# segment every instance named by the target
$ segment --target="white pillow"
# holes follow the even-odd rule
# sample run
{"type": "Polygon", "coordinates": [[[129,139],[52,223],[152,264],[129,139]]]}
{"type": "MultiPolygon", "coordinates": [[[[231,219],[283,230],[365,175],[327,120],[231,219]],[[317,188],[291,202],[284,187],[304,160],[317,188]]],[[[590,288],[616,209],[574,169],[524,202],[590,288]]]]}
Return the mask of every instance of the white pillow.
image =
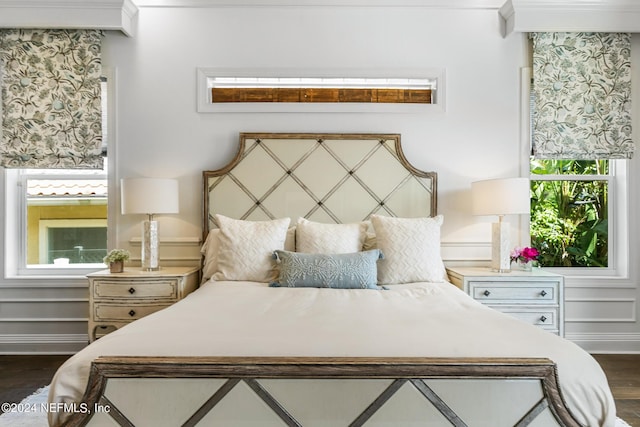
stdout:
{"type": "Polygon", "coordinates": [[[220,229],[214,229],[209,231],[206,239],[201,249],[201,253],[204,257],[202,269],[202,283],[208,281],[215,273],[218,269],[218,257],[219,237],[220,229]]]}
{"type": "MultiPolygon", "coordinates": [[[[204,256],[202,268],[202,279],[201,283],[204,283],[210,279],[218,270],[218,262],[219,238],[220,229],[212,229],[208,234],[200,252],[204,256]]],[[[295,251],[295,227],[292,227],[287,230],[287,234],[285,242],[285,250],[290,251],[295,251]]]]}
{"type": "Polygon", "coordinates": [[[440,230],[444,219],[441,215],[431,218],[396,218],[372,215],[371,219],[376,235],[376,245],[382,252],[385,258],[378,262],[378,284],[385,284],[420,282],[444,282],[446,275],[446,271],[441,257],[440,242],[440,230]]]}
{"type": "Polygon", "coordinates": [[[362,251],[364,240],[366,236],[367,224],[363,222],[347,224],[327,224],[310,221],[304,218],[299,218],[296,227],[296,252],[320,254],[338,254],[358,252],[362,251]]]}
{"type": "Polygon", "coordinates": [[[212,279],[219,280],[229,280],[267,282],[273,281],[277,275],[274,261],[272,257],[273,251],[284,248],[290,218],[285,218],[268,221],[247,221],[233,219],[217,214],[216,219],[220,229],[218,255],[218,268],[212,279]]]}

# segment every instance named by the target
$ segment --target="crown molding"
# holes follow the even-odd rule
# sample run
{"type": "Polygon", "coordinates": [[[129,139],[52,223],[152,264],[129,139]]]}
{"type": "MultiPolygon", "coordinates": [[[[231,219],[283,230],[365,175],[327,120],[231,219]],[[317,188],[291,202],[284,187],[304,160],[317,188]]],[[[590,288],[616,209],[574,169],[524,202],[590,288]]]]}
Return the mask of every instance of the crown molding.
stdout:
{"type": "Polygon", "coordinates": [[[129,36],[134,36],[138,9],[132,0],[0,0],[0,28],[86,28],[110,30],[118,30],[129,36]]]}
{"type": "Polygon", "coordinates": [[[501,5],[503,0],[134,0],[139,7],[176,8],[204,8],[227,7],[412,7],[446,9],[486,9],[497,10],[501,5]]]}
{"type": "Polygon", "coordinates": [[[640,3],[636,0],[508,0],[499,10],[502,22],[503,35],[506,36],[513,32],[640,32],[640,3]]]}

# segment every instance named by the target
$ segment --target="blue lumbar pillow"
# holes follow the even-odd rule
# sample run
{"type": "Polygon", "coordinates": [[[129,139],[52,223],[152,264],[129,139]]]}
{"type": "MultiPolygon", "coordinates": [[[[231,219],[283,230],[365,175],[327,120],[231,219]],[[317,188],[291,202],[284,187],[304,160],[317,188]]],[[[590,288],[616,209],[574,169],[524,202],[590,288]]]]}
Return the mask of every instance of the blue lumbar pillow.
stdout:
{"type": "Polygon", "coordinates": [[[380,289],[377,285],[377,261],[383,258],[382,252],[378,249],[368,251],[340,254],[316,254],[293,252],[281,250],[274,251],[274,257],[279,265],[279,279],[269,285],[275,287],[314,287],[348,289],[380,289]]]}

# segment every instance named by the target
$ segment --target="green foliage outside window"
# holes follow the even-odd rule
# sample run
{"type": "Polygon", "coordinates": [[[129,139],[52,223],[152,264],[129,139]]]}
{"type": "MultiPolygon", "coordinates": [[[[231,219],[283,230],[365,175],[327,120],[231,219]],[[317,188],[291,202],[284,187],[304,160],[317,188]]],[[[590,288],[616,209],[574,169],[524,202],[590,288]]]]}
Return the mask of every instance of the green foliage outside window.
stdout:
{"type": "Polygon", "coordinates": [[[605,160],[531,160],[531,167],[531,244],[540,250],[539,262],[541,266],[552,267],[607,267],[608,261],[608,181],[598,179],[598,175],[608,175],[609,162],[605,160]],[[536,180],[534,175],[575,175],[566,179],[536,180]],[[584,175],[590,175],[594,179],[589,179],[584,175]]]}

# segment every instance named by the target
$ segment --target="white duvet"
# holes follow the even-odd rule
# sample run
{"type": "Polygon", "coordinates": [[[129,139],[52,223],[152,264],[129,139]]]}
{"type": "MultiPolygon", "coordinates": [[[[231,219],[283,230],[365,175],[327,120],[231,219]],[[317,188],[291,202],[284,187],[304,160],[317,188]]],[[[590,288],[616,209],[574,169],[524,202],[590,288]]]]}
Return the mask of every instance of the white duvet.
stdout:
{"type": "MultiPolygon", "coordinates": [[[[361,357],[544,357],[553,360],[558,366],[560,388],[568,407],[576,419],[583,425],[612,427],[615,423],[615,406],[603,371],[590,355],[569,341],[514,319],[480,304],[449,283],[421,283],[389,286],[387,290],[362,290],[271,288],[262,283],[242,282],[208,282],[185,299],[166,309],[148,316],[99,339],[69,359],[57,372],[52,382],[49,397],[50,402],[80,402],[86,386],[91,362],[95,357],[108,355],[165,356],[296,356],[361,357]]],[[[57,425],[64,414],[52,412],[49,416],[51,425],[57,425]]]]}

